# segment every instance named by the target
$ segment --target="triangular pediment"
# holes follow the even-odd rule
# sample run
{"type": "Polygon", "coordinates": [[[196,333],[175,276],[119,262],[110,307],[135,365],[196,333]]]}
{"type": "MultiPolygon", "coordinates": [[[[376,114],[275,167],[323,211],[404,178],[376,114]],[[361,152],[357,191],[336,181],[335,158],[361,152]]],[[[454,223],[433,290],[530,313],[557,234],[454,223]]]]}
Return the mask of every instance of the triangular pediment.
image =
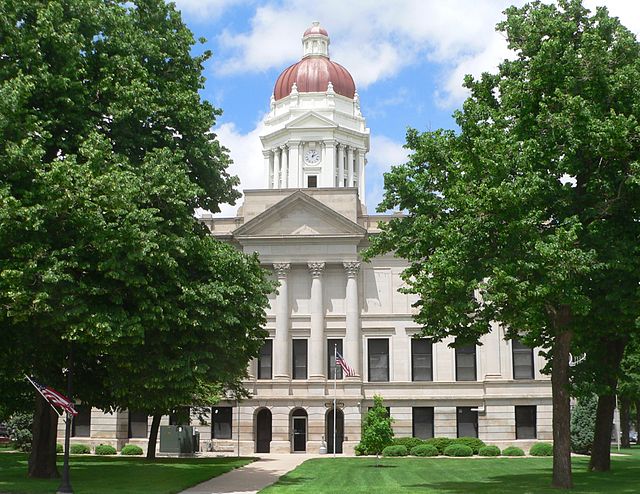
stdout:
{"type": "Polygon", "coordinates": [[[363,237],[366,233],[365,229],[339,213],[301,191],[296,191],[237,229],[233,233],[235,238],[250,237],[298,237],[302,238],[321,237],[363,237]]]}
{"type": "Polygon", "coordinates": [[[294,119],[285,125],[285,129],[302,129],[337,128],[338,126],[334,121],[315,112],[311,111],[300,116],[294,119]]]}

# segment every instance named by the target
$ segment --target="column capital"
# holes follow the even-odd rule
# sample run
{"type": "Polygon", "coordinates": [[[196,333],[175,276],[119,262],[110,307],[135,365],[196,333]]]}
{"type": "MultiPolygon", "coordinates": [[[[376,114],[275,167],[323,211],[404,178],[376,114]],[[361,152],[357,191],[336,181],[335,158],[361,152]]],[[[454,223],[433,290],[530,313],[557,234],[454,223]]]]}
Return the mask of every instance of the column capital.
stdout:
{"type": "Polygon", "coordinates": [[[274,263],[273,265],[274,271],[275,271],[278,278],[285,278],[290,268],[290,263],[284,263],[280,262],[282,263],[274,263]]]}
{"type": "Polygon", "coordinates": [[[325,262],[309,262],[308,265],[309,270],[313,278],[317,278],[321,276],[323,271],[325,267],[325,262]]]}
{"type": "Polygon", "coordinates": [[[343,262],[343,266],[347,275],[349,278],[358,276],[357,275],[360,267],[360,261],[353,261],[349,262],[343,262]]]}

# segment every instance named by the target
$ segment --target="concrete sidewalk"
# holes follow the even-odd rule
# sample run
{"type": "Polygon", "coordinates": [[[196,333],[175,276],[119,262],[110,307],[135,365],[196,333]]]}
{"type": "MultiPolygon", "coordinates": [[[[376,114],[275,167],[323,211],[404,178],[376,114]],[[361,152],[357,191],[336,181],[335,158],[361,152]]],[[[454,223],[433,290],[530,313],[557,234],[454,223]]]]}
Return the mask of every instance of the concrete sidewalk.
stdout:
{"type": "Polygon", "coordinates": [[[258,460],[247,465],[216,477],[181,492],[180,494],[212,494],[216,493],[239,494],[253,494],[277,481],[281,476],[295,468],[306,460],[320,456],[321,455],[298,454],[267,454],[260,456],[258,460]]]}

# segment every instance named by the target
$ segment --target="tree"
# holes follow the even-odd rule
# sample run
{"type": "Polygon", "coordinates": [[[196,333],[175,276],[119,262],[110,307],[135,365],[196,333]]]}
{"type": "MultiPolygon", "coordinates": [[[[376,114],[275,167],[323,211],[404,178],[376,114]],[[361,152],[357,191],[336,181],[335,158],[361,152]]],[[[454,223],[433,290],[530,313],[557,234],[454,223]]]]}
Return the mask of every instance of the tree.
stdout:
{"type": "MultiPolygon", "coordinates": [[[[385,174],[385,197],[378,210],[401,209],[407,215],[392,219],[372,245],[368,256],[393,250],[411,264],[404,274],[408,292],[418,294],[416,321],[423,326],[423,334],[437,340],[454,335],[458,344],[473,343],[489,331],[491,321],[502,321],[510,338],[516,336],[529,345],[547,349],[548,369],[551,373],[553,402],[553,485],[564,489],[572,487],[569,427],[569,356],[575,335],[591,337],[598,329],[588,322],[595,304],[593,286],[601,286],[610,270],[625,280],[624,286],[638,285],[639,187],[640,48],[634,36],[601,7],[593,15],[576,0],[563,0],[551,6],[537,2],[506,10],[506,20],[498,24],[516,58],[502,62],[496,74],[483,74],[480,79],[464,78],[471,95],[455,115],[460,132],[443,130],[421,133],[409,129],[406,147],[414,151],[409,162],[385,174]]],[[[611,283],[614,298],[618,287],[611,283]]]]}
{"type": "MultiPolygon", "coordinates": [[[[34,375],[49,385],[65,391],[67,369],[74,369],[73,397],[108,408],[144,402],[155,392],[154,408],[162,411],[194,394],[199,381],[225,382],[255,355],[265,333],[259,328],[271,288],[256,260],[214,240],[193,215],[195,207],[218,211],[218,203],[235,201],[237,179],[226,174],[229,158],[210,130],[219,111],[200,99],[203,64],[211,53],[192,56],[193,37],[173,5],[160,0],[115,1],[109,0],[17,0],[0,2],[0,313],[4,357],[0,359],[0,387],[13,397],[24,391],[23,373],[34,375]],[[126,395],[118,386],[132,384],[126,395]]],[[[57,477],[55,461],[56,414],[37,396],[34,420],[34,445],[29,467],[30,476],[57,477]]]]}
{"type": "Polygon", "coordinates": [[[379,466],[379,456],[384,448],[392,443],[394,433],[391,425],[393,421],[383,403],[383,398],[378,395],[374,395],[374,405],[368,412],[363,421],[362,428],[362,437],[360,443],[365,451],[376,454],[376,465],[379,466]]]}
{"type": "Polygon", "coordinates": [[[571,445],[573,453],[584,454],[589,454],[592,450],[596,425],[596,416],[598,404],[598,399],[596,395],[592,395],[579,398],[572,411],[571,418],[571,445]]]}

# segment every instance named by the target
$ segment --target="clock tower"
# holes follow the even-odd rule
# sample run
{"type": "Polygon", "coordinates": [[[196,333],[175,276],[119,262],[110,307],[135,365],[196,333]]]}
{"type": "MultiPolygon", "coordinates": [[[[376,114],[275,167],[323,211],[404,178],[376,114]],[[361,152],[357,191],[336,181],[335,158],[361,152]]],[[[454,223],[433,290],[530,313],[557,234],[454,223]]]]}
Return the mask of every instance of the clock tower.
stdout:
{"type": "Polygon", "coordinates": [[[352,77],[346,69],[329,58],[329,37],[327,31],[315,21],[302,36],[303,56],[301,60],[284,70],[277,79],[271,99],[269,114],[265,121],[266,130],[261,139],[269,189],[312,188],[339,188],[348,187],[357,189],[360,202],[364,204],[366,154],[369,150],[370,134],[360,110],[359,97],[352,77]]]}

